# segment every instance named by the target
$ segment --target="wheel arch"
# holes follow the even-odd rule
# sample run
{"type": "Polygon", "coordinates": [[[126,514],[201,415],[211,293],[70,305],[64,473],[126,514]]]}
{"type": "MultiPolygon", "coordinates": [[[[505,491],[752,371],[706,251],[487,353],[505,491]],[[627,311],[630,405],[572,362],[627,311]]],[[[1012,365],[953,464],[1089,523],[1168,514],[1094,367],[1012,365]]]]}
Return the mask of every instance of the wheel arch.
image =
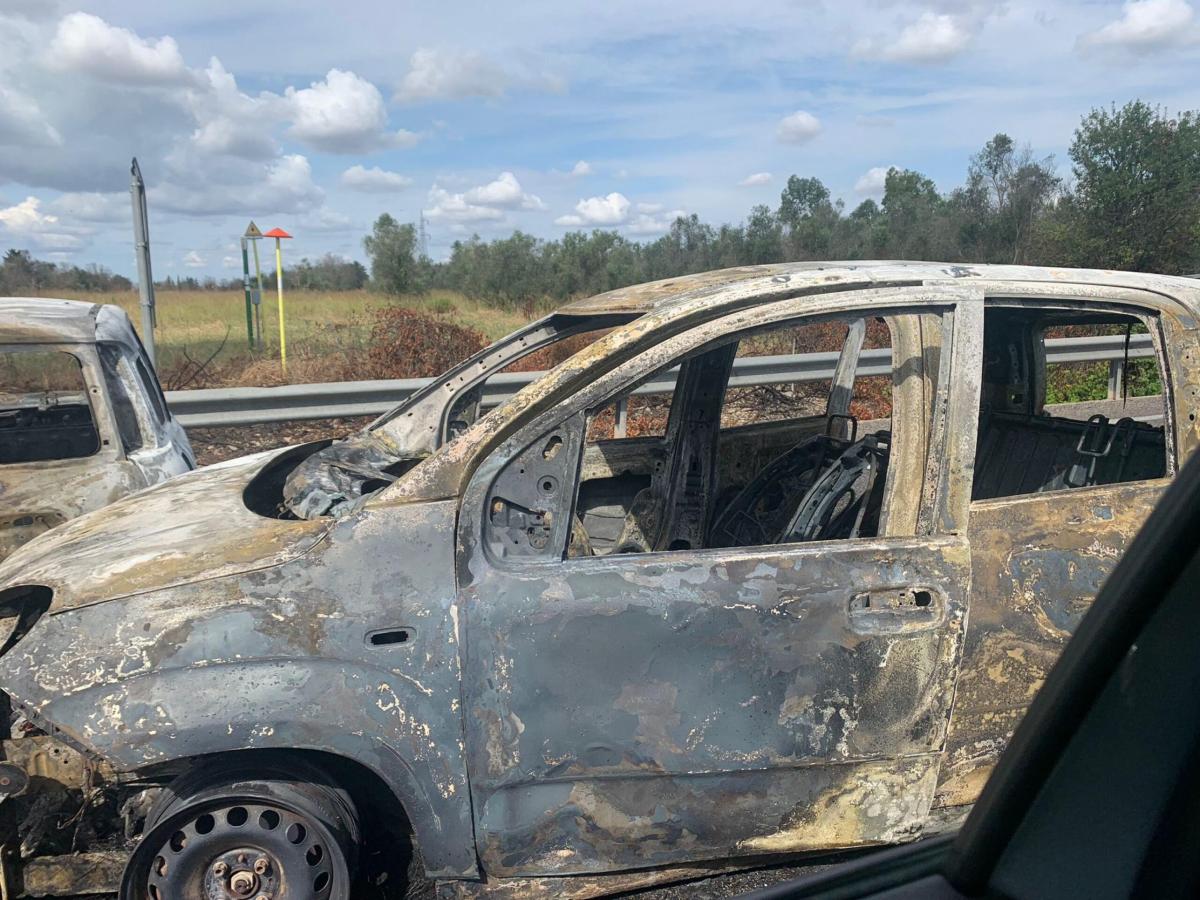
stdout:
{"type": "MultiPolygon", "coordinates": [[[[363,847],[369,852],[379,844],[379,836],[405,834],[421,860],[428,854],[436,860],[443,841],[435,822],[429,822],[420,789],[410,772],[398,780],[396,771],[384,772],[359,756],[324,748],[296,747],[246,748],[175,758],[135,769],[127,773],[143,781],[152,781],[166,785],[203,783],[209,774],[224,771],[250,770],[303,772],[315,768],[329,776],[330,786],[346,791],[358,814],[363,847]]],[[[434,879],[440,874],[427,866],[426,875],[434,879]]],[[[397,844],[390,840],[385,846],[395,851],[397,844]]]]}

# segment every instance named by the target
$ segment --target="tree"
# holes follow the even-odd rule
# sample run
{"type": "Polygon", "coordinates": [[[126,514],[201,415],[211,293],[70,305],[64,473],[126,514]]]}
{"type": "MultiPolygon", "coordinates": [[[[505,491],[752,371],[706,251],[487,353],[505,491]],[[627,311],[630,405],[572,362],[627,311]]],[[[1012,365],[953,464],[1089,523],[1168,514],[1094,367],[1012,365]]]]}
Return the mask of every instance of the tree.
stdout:
{"type": "Polygon", "coordinates": [[[371,262],[371,274],[373,286],[382,292],[395,295],[423,291],[425,286],[420,277],[420,268],[416,257],[417,239],[416,230],[412,224],[399,224],[390,214],[382,213],[375,222],[371,234],[364,238],[363,246],[371,262]]]}
{"type": "Polygon", "coordinates": [[[543,277],[540,242],[532,236],[517,230],[510,237],[493,241],[487,257],[486,277],[482,285],[485,297],[490,297],[502,307],[522,309],[528,316],[532,314],[536,301],[545,294],[546,283],[543,277]]]}
{"type": "Polygon", "coordinates": [[[1192,111],[1173,118],[1143,102],[1135,100],[1121,108],[1095,109],[1084,118],[1070,149],[1076,183],[1070,232],[1075,244],[1070,254],[1080,265],[1186,274],[1200,269],[1200,118],[1192,111]]]}
{"type": "Polygon", "coordinates": [[[796,260],[828,257],[833,231],[841,213],[840,207],[831,202],[829,189],[817,178],[803,178],[791,175],[782,193],[777,217],[787,231],[786,258],[796,260]]]}
{"type": "Polygon", "coordinates": [[[892,167],[887,173],[882,208],[887,237],[887,254],[890,258],[913,259],[948,259],[955,256],[955,242],[948,237],[945,203],[932,180],[913,170],[903,170],[892,167]]]}
{"type": "Polygon", "coordinates": [[[980,261],[1017,263],[1029,261],[1036,223],[1053,205],[1061,189],[1061,181],[1055,173],[1052,156],[1037,160],[1028,146],[1018,151],[1013,140],[1005,133],[997,133],[969,163],[967,185],[952,194],[952,207],[960,218],[960,243],[969,256],[980,261]]]}
{"type": "Polygon", "coordinates": [[[755,264],[780,262],[783,258],[783,248],[782,244],[783,232],[782,225],[778,217],[765,205],[757,205],[752,208],[744,229],[744,256],[740,262],[755,264]]]}

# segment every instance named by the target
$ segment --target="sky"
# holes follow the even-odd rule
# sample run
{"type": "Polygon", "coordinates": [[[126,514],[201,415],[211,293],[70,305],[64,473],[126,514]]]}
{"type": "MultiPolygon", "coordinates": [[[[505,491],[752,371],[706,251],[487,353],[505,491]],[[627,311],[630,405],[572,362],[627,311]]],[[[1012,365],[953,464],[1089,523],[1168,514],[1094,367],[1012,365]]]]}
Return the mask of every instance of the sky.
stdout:
{"type": "Polygon", "coordinates": [[[137,156],[147,184],[155,275],[232,277],[240,273],[239,237],[250,220],[293,233],[285,259],[332,254],[365,261],[361,239],[382,211],[414,224],[423,214],[431,257],[442,260],[456,239],[503,237],[516,228],[550,239],[572,229],[611,228],[640,241],[661,235],[680,211],[713,223],[741,221],[755,203],[774,205],[789,174],[819,177],[849,207],[880,194],[888,166],[917,168],[947,190],[962,182],[970,155],[999,130],[1057,160],[1061,174],[1069,175],[1067,149],[1080,119],[1089,109],[1139,98],[1172,112],[1200,108],[1200,0],[1067,0],[1058,4],[1020,0],[760,0],[756,3],[526,0],[520,3],[291,0],[287,3],[0,0],[0,248],[22,247],[43,258],[135,274],[128,186],[130,157],[137,156]]]}

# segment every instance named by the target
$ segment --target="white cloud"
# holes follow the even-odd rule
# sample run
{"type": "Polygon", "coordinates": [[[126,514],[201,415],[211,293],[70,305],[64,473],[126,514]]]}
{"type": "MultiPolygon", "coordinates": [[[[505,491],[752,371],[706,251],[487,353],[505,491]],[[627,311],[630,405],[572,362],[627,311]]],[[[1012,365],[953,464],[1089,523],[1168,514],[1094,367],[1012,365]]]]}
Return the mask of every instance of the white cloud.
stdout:
{"type": "Polygon", "coordinates": [[[294,201],[293,206],[320,198],[324,194],[313,184],[311,166],[307,158],[298,154],[284,155],[268,167],[264,184],[264,190],[274,195],[294,201]]]}
{"type": "Polygon", "coordinates": [[[1118,47],[1134,50],[1150,50],[1174,44],[1190,42],[1197,39],[1194,8],[1185,0],[1128,0],[1123,5],[1122,16],[1099,29],[1080,36],[1078,45],[1083,48],[1118,47]]]}
{"type": "Polygon", "coordinates": [[[359,164],[346,169],[340,177],[340,182],[343,186],[353,190],[372,193],[400,191],[412,184],[412,179],[395,172],[384,170],[377,166],[368,169],[359,164]]]}
{"type": "Polygon", "coordinates": [[[760,186],[770,183],[772,179],[772,174],[768,172],[758,172],[749,175],[739,182],[739,186],[745,187],[760,186]]]}
{"type": "Polygon", "coordinates": [[[626,230],[631,234],[641,236],[661,234],[669,230],[674,221],[678,218],[687,215],[686,211],[677,209],[657,215],[641,213],[628,223],[626,230]]]}
{"type": "Polygon", "coordinates": [[[486,184],[472,188],[460,193],[452,193],[435,184],[428,196],[429,207],[423,211],[429,219],[463,223],[503,220],[505,210],[542,210],[546,208],[544,202],[538,197],[525,191],[513,173],[504,171],[494,180],[486,184]]]}
{"type": "Polygon", "coordinates": [[[419,135],[404,130],[391,134],[386,134],[387,114],[382,95],[372,83],[352,72],[332,68],[322,81],[313,82],[308,88],[298,89],[289,86],[284,95],[290,106],[291,135],[317,149],[333,153],[365,152],[387,146],[411,146],[419,140],[419,135]]]}
{"type": "Polygon", "coordinates": [[[168,36],[156,40],[140,38],[130,30],[111,25],[97,16],[82,12],[74,12],[61,19],[47,54],[47,60],[52,67],[87,74],[97,78],[126,84],[145,85],[179,84],[188,81],[191,76],[174,39],[168,36]]]}
{"type": "Polygon", "coordinates": [[[27,147],[61,146],[63,142],[61,134],[44,116],[38,104],[30,97],[8,85],[0,84],[0,145],[27,147]]]}
{"type": "Polygon", "coordinates": [[[655,213],[659,212],[664,208],[663,204],[655,202],[637,202],[635,205],[635,209],[640,213],[655,213]]]}
{"type": "Polygon", "coordinates": [[[799,110],[781,119],[777,127],[777,137],[780,142],[794,144],[803,144],[815,138],[822,129],[821,123],[816,117],[806,111],[799,110]]]}
{"type": "Polygon", "coordinates": [[[473,188],[465,192],[464,198],[468,204],[504,209],[529,209],[540,210],[545,209],[545,205],[539,197],[525,192],[512,172],[504,171],[495,180],[485,185],[473,188]]]}
{"type": "Polygon", "coordinates": [[[508,80],[502,69],[478,52],[428,48],[417,48],[410,60],[410,67],[396,92],[396,100],[403,102],[416,102],[473,97],[499,97],[503,95],[508,80]]]}
{"type": "Polygon", "coordinates": [[[498,209],[468,203],[462,193],[451,193],[440,187],[436,186],[429,191],[428,199],[429,207],[424,210],[424,215],[431,220],[465,223],[502,220],[505,214],[498,209]]]}
{"type": "Polygon", "coordinates": [[[253,160],[273,158],[279,151],[270,130],[283,119],[286,111],[282,97],[265,92],[254,98],[240,92],[233,75],[214,56],[204,71],[198,74],[196,87],[185,94],[185,102],[198,124],[191,137],[197,148],[206,153],[229,155],[253,160]]]}
{"type": "Polygon", "coordinates": [[[92,233],[90,229],[65,224],[55,215],[42,210],[40,198],[29,196],[24,200],[8,208],[0,208],[0,225],[7,234],[23,242],[27,242],[40,249],[65,251],[79,249],[85,245],[87,237],[92,233]]]}
{"type": "Polygon", "coordinates": [[[473,97],[494,99],[504,96],[510,86],[522,86],[540,90],[560,92],[565,88],[561,80],[543,73],[530,73],[511,70],[502,66],[478,51],[423,47],[417,49],[410,59],[410,66],[395,94],[397,102],[414,103],[442,100],[460,100],[473,97]]]}
{"type": "Polygon", "coordinates": [[[29,196],[23,201],[11,207],[0,209],[0,223],[11,232],[18,234],[27,234],[57,224],[58,220],[55,216],[41,212],[41,202],[37,197],[29,196]]]}
{"type": "Polygon", "coordinates": [[[957,15],[925,11],[917,19],[901,29],[895,37],[877,36],[861,40],[854,45],[853,55],[866,59],[880,59],[891,62],[926,64],[943,63],[956,56],[966,48],[972,37],[972,33],[965,18],[957,15]]]}
{"type": "Polygon", "coordinates": [[[578,160],[569,174],[575,177],[580,177],[592,175],[594,171],[591,165],[586,160],[578,160]]]}
{"type": "Polygon", "coordinates": [[[872,167],[855,181],[854,190],[858,194],[866,196],[881,196],[884,192],[887,175],[891,167],[885,166],[881,167],[872,167]]]}
{"type": "Polygon", "coordinates": [[[183,256],[182,261],[183,265],[189,268],[202,268],[207,265],[207,260],[195,250],[192,250],[183,256]]]}
{"type": "Polygon", "coordinates": [[[580,200],[575,207],[575,213],[561,216],[555,219],[555,223],[563,226],[576,227],[586,225],[618,225],[624,223],[628,217],[631,203],[622,193],[613,192],[604,197],[594,197],[580,200]]]}

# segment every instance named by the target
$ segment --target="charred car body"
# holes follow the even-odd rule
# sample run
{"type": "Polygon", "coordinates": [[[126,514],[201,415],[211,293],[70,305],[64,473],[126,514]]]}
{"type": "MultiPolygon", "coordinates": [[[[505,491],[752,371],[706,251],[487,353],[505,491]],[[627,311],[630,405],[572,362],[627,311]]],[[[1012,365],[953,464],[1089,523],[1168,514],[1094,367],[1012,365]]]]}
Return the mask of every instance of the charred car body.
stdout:
{"type": "Polygon", "coordinates": [[[1079,617],[1198,435],[1200,284],[1182,279],[1112,272],[882,263],[769,266],[709,273],[615,291],[567,307],[468,360],[368,428],[341,441],[251,456],[196,471],[70,523],[24,547],[0,566],[0,601],[7,625],[0,677],[18,723],[3,748],[18,763],[28,740],[76,761],[84,782],[63,787],[62,819],[102,822],[68,848],[42,837],[32,788],[3,804],[27,873],[65,893],[71,850],[88,851],[98,870],[135,845],[120,886],[124,897],[347,897],[355,877],[377,880],[372,853],[393,856],[403,828],[442,893],[589,895],[777,854],[900,841],[943,826],[968,806],[1079,617]],[[1105,409],[1046,408],[1048,342],[1073,329],[1146,335],[1149,397],[1113,399],[1105,409]],[[838,342],[825,383],[766,388],[735,361],[808,347],[814,333],[838,342]],[[592,342],[495,410],[479,414],[488,381],[516,360],[561,341],[592,342]]]}
{"type": "Polygon", "coordinates": [[[183,429],[171,416],[154,372],[124,311],[114,306],[45,299],[0,299],[0,559],[38,534],[79,515],[194,467],[194,456],[183,429]]]}

